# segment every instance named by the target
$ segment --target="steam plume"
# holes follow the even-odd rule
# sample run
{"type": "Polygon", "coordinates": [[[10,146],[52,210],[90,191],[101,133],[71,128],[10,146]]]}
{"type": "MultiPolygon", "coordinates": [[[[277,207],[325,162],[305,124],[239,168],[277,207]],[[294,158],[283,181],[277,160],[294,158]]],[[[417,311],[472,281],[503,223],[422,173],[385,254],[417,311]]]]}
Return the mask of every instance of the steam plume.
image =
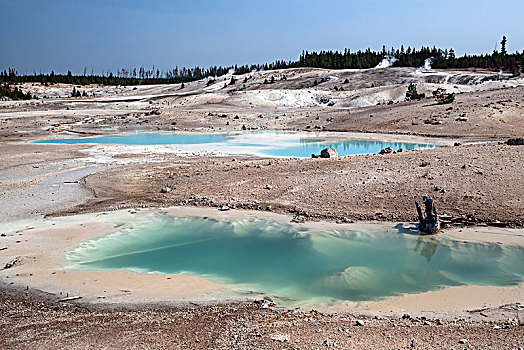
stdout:
{"type": "Polygon", "coordinates": [[[428,71],[431,70],[431,65],[433,58],[427,58],[424,62],[424,66],[421,67],[417,69],[417,73],[418,72],[428,71]]]}
{"type": "Polygon", "coordinates": [[[374,68],[378,69],[383,68],[387,68],[392,66],[394,62],[398,61],[395,57],[391,56],[385,56],[381,62],[374,68]]]}

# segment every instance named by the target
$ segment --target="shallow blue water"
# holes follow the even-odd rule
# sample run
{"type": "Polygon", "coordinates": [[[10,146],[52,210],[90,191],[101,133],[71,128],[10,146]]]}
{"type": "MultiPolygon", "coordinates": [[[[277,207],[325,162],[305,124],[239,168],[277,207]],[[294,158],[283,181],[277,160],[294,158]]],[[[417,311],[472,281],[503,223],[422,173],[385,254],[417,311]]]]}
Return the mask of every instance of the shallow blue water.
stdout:
{"type": "Polygon", "coordinates": [[[354,140],[330,142],[328,141],[323,141],[299,140],[299,142],[289,142],[289,145],[285,145],[281,147],[263,150],[259,153],[271,156],[282,157],[295,157],[304,158],[311,157],[312,154],[320,154],[321,150],[327,147],[337,150],[340,156],[363,154],[375,154],[387,147],[392,147],[395,151],[401,148],[405,151],[424,148],[433,148],[436,146],[421,144],[399,143],[387,142],[354,140]]]}
{"type": "Polygon", "coordinates": [[[469,243],[403,233],[395,229],[386,229],[373,225],[359,231],[346,229],[313,232],[298,225],[259,220],[245,220],[226,222],[203,218],[184,218],[157,215],[148,217],[128,228],[102,238],[84,243],[67,255],[71,268],[96,270],[101,269],[128,269],[144,272],[169,273],[182,273],[200,276],[219,283],[231,284],[243,291],[266,293],[287,304],[311,301],[331,302],[338,300],[362,301],[406,293],[418,293],[443,287],[469,284],[506,286],[521,283],[524,277],[524,247],[506,246],[490,243],[469,243]]]}
{"type": "Polygon", "coordinates": [[[312,153],[319,154],[322,149],[328,147],[336,149],[341,156],[378,153],[382,148],[391,147],[395,150],[402,148],[406,150],[435,147],[434,145],[353,140],[330,141],[328,137],[306,137],[302,134],[297,134],[282,132],[245,132],[247,133],[215,134],[159,133],[138,133],[123,135],[44,140],[34,141],[38,143],[58,143],[75,144],[80,143],[138,145],[177,145],[181,147],[192,144],[191,151],[214,151],[238,154],[244,153],[280,157],[311,157],[312,153]]]}
{"type": "Polygon", "coordinates": [[[167,133],[132,133],[134,134],[101,136],[95,137],[89,137],[62,139],[39,140],[34,143],[52,143],[75,144],[83,143],[104,144],[137,145],[159,145],[182,144],[200,144],[220,142],[224,142],[233,137],[227,134],[193,134],[175,133],[171,134],[167,133]]]}

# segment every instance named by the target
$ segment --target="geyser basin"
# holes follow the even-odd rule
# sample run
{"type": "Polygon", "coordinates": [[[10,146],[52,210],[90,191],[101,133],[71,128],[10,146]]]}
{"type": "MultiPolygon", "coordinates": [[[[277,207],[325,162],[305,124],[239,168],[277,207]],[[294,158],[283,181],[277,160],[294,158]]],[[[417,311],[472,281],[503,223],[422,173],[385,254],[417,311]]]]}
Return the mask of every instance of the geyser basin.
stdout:
{"type": "Polygon", "coordinates": [[[322,231],[302,226],[258,219],[244,219],[230,222],[198,217],[181,218],[164,215],[149,215],[137,222],[132,226],[104,237],[86,242],[67,254],[69,268],[90,270],[127,269],[144,273],[179,273],[199,276],[219,283],[233,285],[235,291],[242,293],[250,292],[269,294],[284,304],[308,302],[361,301],[408,293],[419,293],[445,286],[468,285],[486,285],[507,286],[522,283],[524,276],[524,247],[512,245],[506,246],[493,243],[471,243],[436,237],[422,237],[377,225],[364,225],[362,229],[327,229],[322,231]]]}
{"type": "Polygon", "coordinates": [[[338,136],[334,137],[325,133],[314,134],[283,132],[251,132],[226,134],[178,133],[162,133],[138,133],[123,135],[116,135],[63,139],[43,140],[35,141],[36,143],[95,144],[140,145],[171,145],[184,151],[195,152],[203,151],[236,154],[251,154],[278,157],[311,157],[312,153],[319,154],[322,149],[328,147],[336,149],[341,156],[361,154],[369,154],[378,153],[382,148],[391,147],[395,150],[401,148],[408,150],[438,147],[434,145],[417,143],[390,142],[350,139],[338,136]]]}

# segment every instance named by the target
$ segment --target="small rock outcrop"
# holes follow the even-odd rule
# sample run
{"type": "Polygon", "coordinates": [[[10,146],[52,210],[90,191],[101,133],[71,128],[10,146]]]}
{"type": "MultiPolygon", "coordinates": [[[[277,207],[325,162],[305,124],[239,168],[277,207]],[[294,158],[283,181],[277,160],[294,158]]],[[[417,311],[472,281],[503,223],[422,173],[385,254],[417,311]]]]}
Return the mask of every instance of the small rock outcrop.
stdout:
{"type": "Polygon", "coordinates": [[[333,158],[338,157],[338,153],[335,149],[331,148],[326,148],[321,151],[320,156],[322,158],[333,158]]]}
{"type": "Polygon", "coordinates": [[[270,336],[271,339],[275,341],[281,342],[285,342],[289,341],[289,335],[285,334],[283,334],[277,333],[279,334],[274,334],[270,336]]]}
{"type": "Polygon", "coordinates": [[[382,155],[384,154],[388,154],[393,153],[393,149],[391,147],[387,147],[383,149],[378,153],[382,155]]]}
{"type": "Polygon", "coordinates": [[[14,267],[19,261],[19,257],[17,257],[13,259],[12,260],[5,264],[4,269],[8,269],[14,267]]]}

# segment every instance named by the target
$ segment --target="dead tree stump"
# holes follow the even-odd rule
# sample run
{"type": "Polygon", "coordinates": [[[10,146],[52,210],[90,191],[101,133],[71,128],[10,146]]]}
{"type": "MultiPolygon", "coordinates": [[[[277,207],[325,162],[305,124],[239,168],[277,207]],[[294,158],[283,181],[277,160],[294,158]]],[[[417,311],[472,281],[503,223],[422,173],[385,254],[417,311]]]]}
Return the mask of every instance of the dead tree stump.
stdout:
{"type": "Polygon", "coordinates": [[[437,232],[440,228],[440,224],[435,205],[431,197],[423,194],[423,203],[425,206],[425,217],[423,214],[420,206],[418,202],[415,202],[417,211],[418,213],[419,223],[418,227],[420,232],[429,234],[433,234],[437,232]]]}

